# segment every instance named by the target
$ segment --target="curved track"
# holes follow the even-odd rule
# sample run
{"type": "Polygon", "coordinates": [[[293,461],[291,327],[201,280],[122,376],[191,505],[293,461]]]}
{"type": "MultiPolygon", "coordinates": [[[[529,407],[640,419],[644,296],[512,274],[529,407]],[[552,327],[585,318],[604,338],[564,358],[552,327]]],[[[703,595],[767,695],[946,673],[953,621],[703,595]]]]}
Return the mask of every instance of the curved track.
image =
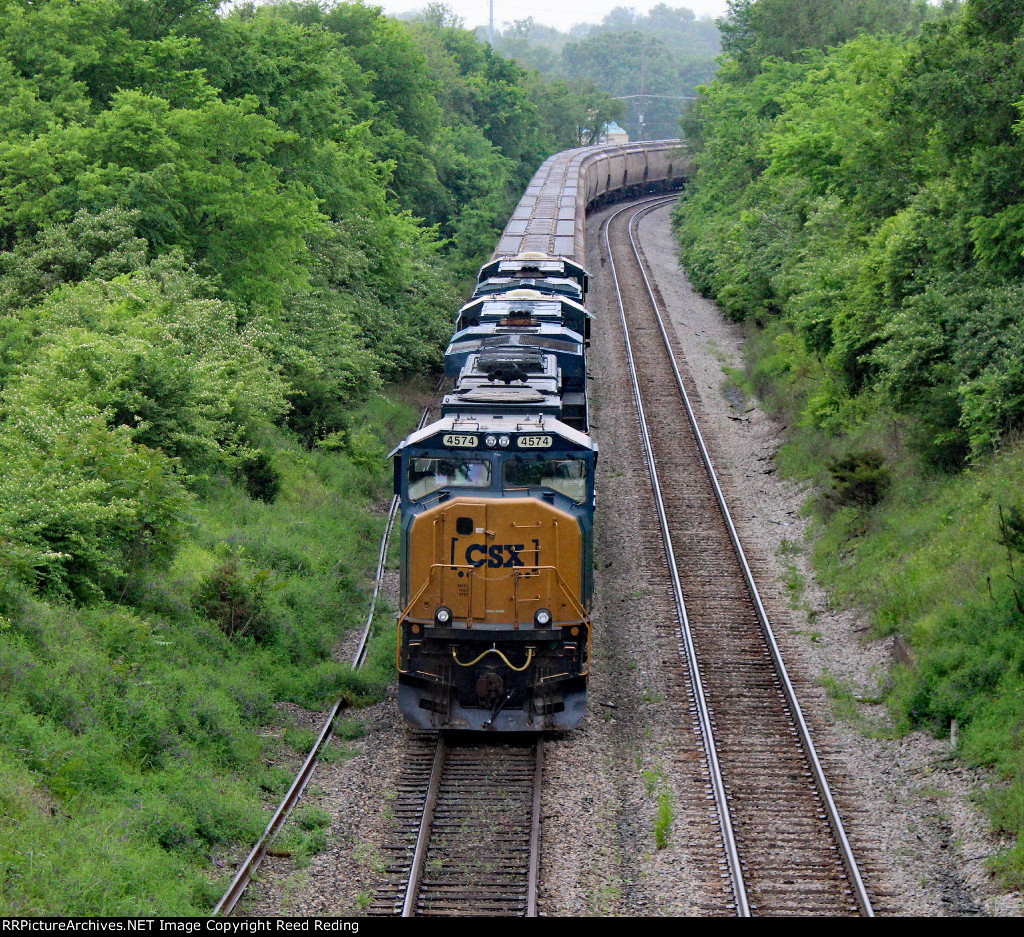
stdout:
{"type": "Polygon", "coordinates": [[[658,199],[620,209],[607,221],[605,243],[615,284],[639,418],[677,605],[679,647],[690,674],[738,914],[873,914],[873,910],[826,779],[733,524],[696,419],[664,321],[633,235],[634,222],[644,213],[668,202],[658,199]]]}
{"type": "MultiPolygon", "coordinates": [[[[660,198],[625,207],[610,218],[605,233],[647,455],[677,608],[679,649],[686,665],[709,770],[737,914],[874,913],[743,552],[693,413],[683,377],[631,229],[642,213],[672,201],[660,198]]],[[[541,764],[541,745],[495,745],[413,736],[394,806],[396,829],[385,851],[390,857],[369,913],[416,915],[443,914],[536,915],[541,764]]],[[[303,790],[332,732],[333,709],[294,783],[214,913],[229,914],[303,790]]],[[[393,501],[380,546],[373,603],[377,596],[396,510],[393,501]]],[[[362,666],[371,633],[374,609],[372,603],[352,666],[362,666]]]]}

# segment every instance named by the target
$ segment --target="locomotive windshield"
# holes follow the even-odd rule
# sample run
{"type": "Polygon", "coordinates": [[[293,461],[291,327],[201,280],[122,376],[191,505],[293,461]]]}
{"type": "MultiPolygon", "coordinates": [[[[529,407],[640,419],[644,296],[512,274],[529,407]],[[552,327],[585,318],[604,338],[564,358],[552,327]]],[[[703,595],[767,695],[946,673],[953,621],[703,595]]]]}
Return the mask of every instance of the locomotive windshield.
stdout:
{"type": "Polygon", "coordinates": [[[445,487],[462,487],[485,488],[490,486],[492,474],[490,461],[476,459],[455,457],[453,458],[413,458],[409,459],[407,492],[410,499],[417,500],[445,487]]]}
{"type": "Polygon", "coordinates": [[[587,500],[587,462],[581,459],[544,457],[514,457],[504,462],[504,484],[505,488],[530,487],[545,487],[566,495],[579,504],[587,500]]]}

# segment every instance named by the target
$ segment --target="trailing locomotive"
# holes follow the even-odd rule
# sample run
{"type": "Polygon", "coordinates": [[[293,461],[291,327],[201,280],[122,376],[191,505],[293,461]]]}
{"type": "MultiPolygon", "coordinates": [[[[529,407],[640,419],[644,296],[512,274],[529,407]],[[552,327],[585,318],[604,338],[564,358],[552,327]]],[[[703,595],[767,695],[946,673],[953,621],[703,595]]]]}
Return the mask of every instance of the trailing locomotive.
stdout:
{"type": "Polygon", "coordinates": [[[445,372],[455,383],[443,399],[440,419],[409,436],[393,451],[395,491],[401,506],[401,567],[397,657],[400,711],[413,726],[424,729],[531,731],[574,728],[585,714],[592,631],[594,484],[598,448],[590,437],[585,363],[592,319],[584,304],[590,278],[582,265],[582,218],[587,205],[614,196],[679,184],[683,162],[674,142],[625,147],[598,147],[558,154],[542,166],[504,232],[496,258],[481,268],[473,298],[458,312],[455,334],[445,355],[445,372]]]}

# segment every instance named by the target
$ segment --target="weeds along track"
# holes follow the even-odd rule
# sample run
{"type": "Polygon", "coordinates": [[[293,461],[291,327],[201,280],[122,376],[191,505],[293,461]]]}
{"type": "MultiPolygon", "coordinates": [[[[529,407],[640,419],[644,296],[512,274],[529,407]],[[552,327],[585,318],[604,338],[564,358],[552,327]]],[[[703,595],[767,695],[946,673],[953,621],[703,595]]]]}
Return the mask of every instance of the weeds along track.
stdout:
{"type": "Polygon", "coordinates": [[[500,744],[474,737],[462,739],[455,733],[443,733],[436,737],[412,735],[393,805],[393,829],[384,850],[386,865],[367,910],[368,914],[414,916],[441,915],[536,916],[539,855],[540,791],[543,749],[540,739],[500,744]]]}
{"type": "MultiPolygon", "coordinates": [[[[239,867],[230,885],[213,910],[214,915],[230,915],[265,858],[269,845],[284,826],[292,811],[299,801],[320,759],[322,753],[332,737],[334,722],[340,712],[343,698],[339,698],[332,707],[313,746],[288,791],[273,815],[264,832],[239,867]]],[[[352,669],[360,669],[365,662],[372,632],[373,621],[386,563],[389,542],[398,513],[399,499],[395,495],[390,504],[380,545],[373,589],[366,622],[352,659],[352,669]]],[[[431,405],[423,409],[416,429],[426,426],[431,413],[431,405]]],[[[442,385],[443,379],[437,386],[438,391],[442,385]]]]}
{"type": "MultiPolygon", "coordinates": [[[[381,588],[391,534],[399,514],[400,498],[396,493],[391,500],[379,549],[374,585],[365,625],[352,660],[353,669],[360,669],[365,662],[371,636],[376,604],[381,588]]],[[[433,407],[427,406],[422,411],[416,427],[417,431],[427,425],[433,407]]],[[[435,390],[441,389],[443,377],[435,390]]]]}
{"type": "Polygon", "coordinates": [[[654,200],[620,209],[606,223],[605,244],[615,285],[640,424],[677,608],[677,640],[694,696],[693,711],[700,726],[735,905],[738,914],[873,914],[872,905],[737,536],[697,423],[671,341],[632,231],[639,217],[668,200],[654,200]]]}

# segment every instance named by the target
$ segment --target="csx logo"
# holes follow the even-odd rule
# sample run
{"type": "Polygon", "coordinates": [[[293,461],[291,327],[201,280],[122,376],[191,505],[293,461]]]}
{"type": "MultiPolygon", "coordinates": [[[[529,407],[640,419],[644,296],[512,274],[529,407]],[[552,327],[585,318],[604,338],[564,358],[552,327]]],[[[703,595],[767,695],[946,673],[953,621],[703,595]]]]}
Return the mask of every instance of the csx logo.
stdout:
{"type": "Polygon", "coordinates": [[[479,567],[485,564],[490,568],[513,567],[523,567],[524,564],[519,555],[524,548],[524,544],[494,544],[489,546],[481,544],[472,544],[466,549],[465,556],[467,564],[475,567],[479,567]]]}

